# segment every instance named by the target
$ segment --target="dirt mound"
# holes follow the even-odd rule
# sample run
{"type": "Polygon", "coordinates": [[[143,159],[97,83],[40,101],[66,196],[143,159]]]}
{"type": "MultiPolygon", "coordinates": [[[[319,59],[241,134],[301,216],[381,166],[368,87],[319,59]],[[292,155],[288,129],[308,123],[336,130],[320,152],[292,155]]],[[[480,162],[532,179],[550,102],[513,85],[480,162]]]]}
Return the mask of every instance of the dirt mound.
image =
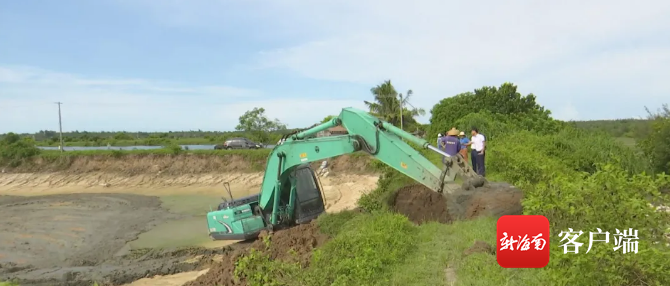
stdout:
{"type": "Polygon", "coordinates": [[[448,223],[452,220],[447,207],[447,201],[445,197],[438,193],[429,189],[423,185],[412,185],[399,188],[391,207],[397,212],[404,214],[409,220],[419,224],[432,221],[436,221],[442,223],[448,223]]]}
{"type": "Polygon", "coordinates": [[[462,189],[452,194],[440,194],[422,185],[412,185],[401,188],[396,192],[395,197],[391,205],[394,210],[405,215],[412,221],[419,224],[431,221],[436,221],[442,223],[448,223],[454,220],[470,219],[483,216],[490,216],[499,217],[503,215],[517,215],[522,214],[521,200],[523,196],[522,191],[506,183],[487,183],[482,187],[466,190],[462,189]]]}
{"type": "MultiPolygon", "coordinates": [[[[328,237],[320,232],[316,223],[314,223],[299,226],[273,233],[269,237],[270,241],[269,248],[267,248],[263,239],[269,235],[266,233],[262,233],[259,240],[254,241],[251,247],[255,249],[260,250],[269,255],[271,259],[286,262],[299,262],[304,267],[308,266],[311,256],[313,250],[322,245],[327,241],[328,237]]],[[[227,254],[221,262],[213,265],[207,273],[184,285],[185,286],[208,286],[212,285],[223,286],[233,286],[246,285],[245,281],[236,281],[234,277],[235,263],[239,257],[247,253],[247,250],[241,250],[227,254]]]]}
{"type": "Polygon", "coordinates": [[[251,247],[268,252],[273,260],[277,259],[286,262],[300,262],[302,266],[307,266],[311,258],[311,254],[313,250],[327,241],[328,237],[321,233],[316,223],[311,223],[297,226],[289,230],[277,232],[269,236],[270,242],[270,248],[266,249],[263,238],[268,236],[268,233],[262,233],[259,238],[251,247]]]}
{"type": "Polygon", "coordinates": [[[472,190],[461,190],[451,194],[446,194],[449,211],[453,218],[458,220],[469,219],[485,216],[499,217],[505,215],[521,215],[523,209],[521,203],[523,196],[523,192],[519,189],[507,183],[492,183],[488,182],[482,187],[476,188],[472,190]]]}

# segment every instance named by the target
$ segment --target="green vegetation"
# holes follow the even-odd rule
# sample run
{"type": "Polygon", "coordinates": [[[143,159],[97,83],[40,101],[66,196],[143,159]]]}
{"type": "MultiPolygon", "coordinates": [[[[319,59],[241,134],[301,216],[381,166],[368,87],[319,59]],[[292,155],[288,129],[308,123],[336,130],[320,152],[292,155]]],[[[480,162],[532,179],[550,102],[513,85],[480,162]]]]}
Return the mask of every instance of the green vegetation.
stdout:
{"type": "MultiPolygon", "coordinates": [[[[108,145],[121,147],[124,146],[162,146],[170,144],[187,145],[211,145],[222,144],[226,139],[237,137],[246,137],[253,141],[269,144],[274,144],[285,134],[293,130],[288,129],[272,132],[267,132],[262,139],[252,132],[236,131],[221,132],[201,131],[174,131],[157,133],[137,132],[86,132],[88,131],[63,132],[64,146],[81,146],[85,147],[104,146],[108,145]]],[[[31,138],[37,146],[44,146],[59,147],[59,136],[57,132],[53,131],[41,131],[34,134],[19,134],[23,138],[31,138]]],[[[8,134],[0,135],[1,138],[8,134]]]]}
{"type": "MultiPolygon", "coordinates": [[[[251,285],[450,285],[451,281],[458,285],[593,285],[595,281],[603,285],[670,285],[670,253],[661,234],[667,231],[670,221],[668,213],[656,211],[647,205],[651,202],[667,204],[668,198],[661,195],[660,190],[670,187],[670,178],[663,173],[667,168],[670,127],[667,108],[654,118],[654,132],[640,144],[641,154],[605,132],[597,132],[552,119],[549,111],[538,105],[532,95],[524,97],[517,94],[515,85],[505,84],[498,89],[488,87],[443,100],[434,107],[429,129],[433,134],[455,126],[461,129],[476,125],[489,140],[487,167],[491,179],[503,180],[519,186],[524,192],[524,214],[545,215],[551,223],[551,262],[544,269],[506,269],[497,265],[495,256],[486,253],[462,254],[476,241],[483,241],[495,246],[496,221],[491,217],[447,225],[434,223],[417,226],[389,210],[388,201],[396,189],[414,181],[385,166],[377,188],[360,199],[358,204],[366,213],[346,212],[324,215],[318,219],[319,227],[333,238],[313,254],[311,265],[307,268],[271,260],[258,250],[238,262],[236,273],[251,285]],[[595,243],[589,253],[585,254],[588,243],[588,232],[599,229],[615,234],[617,230],[635,229],[639,231],[639,252],[623,254],[621,250],[613,251],[612,244],[595,243]],[[569,228],[586,231],[577,241],[585,243],[578,254],[563,254],[559,234],[569,228]],[[250,275],[261,269],[266,270],[263,275],[250,275]],[[468,106],[477,106],[478,110],[467,110],[468,106]]],[[[431,161],[437,161],[435,156],[430,156],[431,161]]]]}
{"type": "Polygon", "coordinates": [[[396,91],[390,80],[387,80],[382,83],[370,89],[375,101],[363,101],[369,109],[370,113],[379,118],[399,127],[402,125],[405,130],[416,130],[420,127],[414,118],[416,116],[425,114],[425,110],[418,108],[406,108],[405,106],[410,105],[409,100],[413,94],[412,90],[408,90],[404,96],[396,91]],[[401,113],[402,115],[402,124],[401,121],[401,113]]]}
{"type": "Polygon", "coordinates": [[[652,122],[652,131],[649,136],[644,139],[640,144],[641,148],[649,157],[655,171],[660,172],[670,173],[670,109],[666,103],[657,113],[649,112],[649,118],[652,122]]]}
{"type": "Polygon", "coordinates": [[[21,138],[17,135],[13,133],[9,133],[0,140],[0,163],[9,167],[14,167],[18,166],[25,161],[39,154],[40,150],[34,146],[29,138],[21,138]]]}
{"type": "Polygon", "coordinates": [[[648,119],[618,119],[616,120],[603,120],[581,121],[575,121],[571,123],[575,125],[574,126],[588,131],[597,132],[604,132],[614,137],[639,139],[647,137],[651,132],[651,121],[648,119]]]}
{"type": "MultiPolygon", "coordinates": [[[[552,119],[548,110],[538,104],[534,95],[521,96],[513,84],[507,83],[498,87],[486,87],[441,100],[432,110],[431,126],[414,126],[435,134],[456,127],[463,130],[476,125],[487,138],[487,171],[491,180],[502,180],[516,185],[524,191],[524,214],[547,216],[551,225],[551,261],[547,267],[540,269],[506,269],[499,266],[494,255],[483,253],[462,255],[475,241],[483,241],[495,246],[496,219],[488,218],[458,222],[449,225],[434,223],[413,226],[404,216],[393,213],[388,206],[389,200],[398,188],[415,182],[391,168],[373,163],[382,173],[377,188],[362,197],[358,203],[365,213],[351,211],[320,216],[318,223],[323,232],[333,238],[312,254],[311,265],[303,270],[300,265],[274,261],[262,251],[254,251],[238,260],[235,274],[251,285],[445,285],[445,279],[460,285],[592,285],[596,282],[603,285],[670,285],[670,251],[662,235],[670,226],[670,214],[653,210],[648,203],[668,204],[668,198],[661,193],[670,187],[670,177],[666,175],[670,167],[670,112],[667,106],[649,116],[650,133],[636,138],[636,149],[627,146],[610,131],[552,119]],[[599,228],[614,235],[617,230],[635,229],[639,231],[639,252],[623,254],[621,250],[613,251],[612,244],[595,243],[588,254],[584,253],[588,244],[588,233],[599,228]],[[570,228],[587,232],[576,240],[584,244],[578,254],[563,254],[559,233],[570,228]]],[[[173,154],[186,153],[218,155],[237,154],[264,161],[268,150],[218,151],[184,151],[171,146],[159,150],[59,152],[35,152],[27,139],[19,139],[14,135],[7,135],[3,140],[2,163],[20,164],[35,156],[50,160],[63,160],[69,156],[91,155],[124,156],[131,154],[173,154]]],[[[389,107],[400,102],[384,102],[383,94],[397,95],[388,80],[372,90],[376,100],[368,105],[378,117],[392,120],[399,109],[389,107]]],[[[402,124],[412,125],[414,113],[409,111],[402,124]]],[[[423,154],[437,164],[439,157],[424,150],[423,154]]],[[[254,114],[263,114],[258,108],[254,114]]]]}
{"type": "Polygon", "coordinates": [[[272,133],[277,134],[281,134],[286,131],[287,127],[277,119],[271,120],[265,116],[265,109],[261,107],[262,108],[255,108],[246,112],[241,116],[239,118],[239,123],[235,129],[239,131],[243,131],[249,134],[259,142],[269,142],[273,143],[278,141],[281,137],[279,136],[272,136],[268,135],[272,133]]]}
{"type": "MultiPolygon", "coordinates": [[[[292,131],[277,119],[271,120],[266,117],[264,108],[255,108],[239,116],[239,123],[234,132],[208,132],[200,130],[196,131],[187,131],[155,133],[141,132],[82,132],[76,131],[63,133],[63,141],[65,146],[105,146],[109,145],[116,146],[155,146],[178,145],[198,145],[221,144],[231,137],[245,137],[253,141],[265,144],[274,144],[284,135],[292,131]]],[[[40,146],[60,146],[60,135],[55,131],[42,130],[34,134],[21,134],[20,137],[34,139],[34,144],[40,146]]],[[[0,139],[9,135],[3,134],[0,139]]]]}

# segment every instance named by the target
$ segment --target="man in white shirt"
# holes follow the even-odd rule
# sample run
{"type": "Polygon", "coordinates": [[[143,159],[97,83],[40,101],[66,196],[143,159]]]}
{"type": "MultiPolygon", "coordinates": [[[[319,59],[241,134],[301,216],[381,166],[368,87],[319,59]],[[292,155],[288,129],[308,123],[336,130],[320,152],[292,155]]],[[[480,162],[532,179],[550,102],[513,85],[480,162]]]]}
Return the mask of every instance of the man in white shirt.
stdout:
{"type": "Polygon", "coordinates": [[[485,158],[486,140],[484,135],[480,134],[477,128],[473,127],[471,131],[472,136],[471,141],[468,145],[472,146],[471,147],[471,158],[473,170],[478,174],[485,177],[485,158]]]}

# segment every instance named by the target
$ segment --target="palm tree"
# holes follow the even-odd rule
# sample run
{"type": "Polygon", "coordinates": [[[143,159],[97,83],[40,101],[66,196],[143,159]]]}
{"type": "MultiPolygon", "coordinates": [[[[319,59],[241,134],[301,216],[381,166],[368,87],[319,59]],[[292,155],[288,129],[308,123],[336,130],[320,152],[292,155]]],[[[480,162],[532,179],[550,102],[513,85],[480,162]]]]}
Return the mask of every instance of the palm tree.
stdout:
{"type": "Polygon", "coordinates": [[[404,96],[396,91],[389,79],[380,84],[370,89],[374,97],[374,101],[364,101],[366,105],[369,109],[370,113],[382,120],[386,121],[396,126],[401,126],[409,124],[415,124],[414,116],[423,115],[425,114],[425,110],[413,107],[410,109],[403,107],[410,104],[409,99],[413,94],[412,90],[408,90],[404,96]],[[403,106],[402,111],[402,123],[400,119],[400,107],[403,106]]]}

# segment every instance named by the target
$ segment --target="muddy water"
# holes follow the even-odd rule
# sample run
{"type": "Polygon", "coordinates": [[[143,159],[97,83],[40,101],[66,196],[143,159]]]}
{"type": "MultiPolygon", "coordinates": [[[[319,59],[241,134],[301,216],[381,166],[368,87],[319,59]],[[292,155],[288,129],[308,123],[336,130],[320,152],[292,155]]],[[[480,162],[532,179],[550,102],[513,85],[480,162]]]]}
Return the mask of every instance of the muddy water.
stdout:
{"type": "Polygon", "coordinates": [[[130,282],[144,277],[149,274],[171,274],[179,272],[196,270],[206,264],[209,258],[224,250],[194,248],[183,250],[146,250],[126,251],[127,256],[119,256],[119,249],[123,250],[127,242],[134,239],[142,232],[149,230],[162,222],[183,219],[184,215],[171,213],[162,208],[160,198],[127,194],[106,194],[76,194],[26,197],[0,196],[0,234],[0,280],[20,280],[22,285],[90,285],[94,281],[104,284],[117,285],[130,282]],[[183,263],[194,256],[201,256],[195,262],[183,263]]]}

